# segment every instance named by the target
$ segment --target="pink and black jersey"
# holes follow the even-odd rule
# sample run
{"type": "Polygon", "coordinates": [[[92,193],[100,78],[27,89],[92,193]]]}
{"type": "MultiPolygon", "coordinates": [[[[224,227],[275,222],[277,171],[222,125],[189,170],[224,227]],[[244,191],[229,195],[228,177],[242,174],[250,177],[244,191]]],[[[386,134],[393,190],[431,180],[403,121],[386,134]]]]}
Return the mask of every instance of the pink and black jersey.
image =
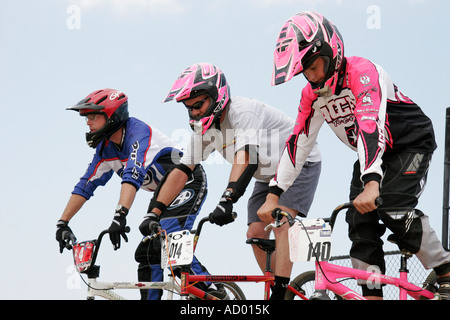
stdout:
{"type": "Polygon", "coordinates": [[[401,93],[391,80],[388,74],[381,67],[366,59],[358,57],[347,57],[345,65],[344,81],[340,92],[328,97],[324,97],[314,94],[309,83],[303,90],[299,110],[293,134],[289,138],[284,149],[276,175],[270,185],[286,190],[298,175],[310,151],[314,145],[320,128],[325,121],[345,145],[358,152],[361,168],[361,181],[366,182],[372,180],[380,181],[383,176],[383,172],[381,168],[383,154],[400,151],[407,152],[432,153],[436,147],[434,133],[431,121],[415,103],[401,93]]]}

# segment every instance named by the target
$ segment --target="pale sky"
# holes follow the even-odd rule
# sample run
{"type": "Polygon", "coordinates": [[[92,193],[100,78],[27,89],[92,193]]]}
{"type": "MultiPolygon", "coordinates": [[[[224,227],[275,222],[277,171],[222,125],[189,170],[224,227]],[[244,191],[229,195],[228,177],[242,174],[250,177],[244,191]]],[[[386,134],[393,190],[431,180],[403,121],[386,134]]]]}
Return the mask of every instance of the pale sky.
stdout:
{"type": "MultiPolygon", "coordinates": [[[[20,0],[0,2],[0,106],[4,121],[0,128],[2,149],[1,166],[4,170],[0,191],[2,231],[0,235],[2,262],[0,268],[0,299],[84,299],[87,290],[73,270],[71,252],[60,253],[55,237],[56,224],[75,185],[92,159],[93,151],[85,142],[86,123],[76,113],[64,110],[95,90],[108,87],[120,90],[128,95],[130,114],[161,130],[182,145],[190,132],[184,108],[174,102],[161,104],[174,81],[185,67],[197,62],[209,62],[217,65],[225,73],[233,95],[259,99],[295,118],[302,88],[307,83],[302,75],[281,86],[272,87],[270,83],[276,38],[284,22],[297,12],[307,10],[317,11],[333,21],[343,35],[346,56],[363,56],[382,66],[403,93],[419,104],[434,123],[438,147],[434,156],[426,189],[418,206],[430,217],[432,225],[441,236],[445,109],[449,106],[446,94],[450,87],[448,50],[449,2],[443,0],[349,1],[301,0],[197,0],[193,1],[165,0],[20,0]],[[32,280],[34,287],[23,287],[32,280]]],[[[251,249],[246,243],[246,204],[252,186],[235,207],[239,217],[235,223],[222,227],[207,225],[196,254],[212,274],[260,274],[251,249]]],[[[313,218],[328,216],[335,206],[347,200],[352,167],[357,155],[340,142],[324,125],[318,139],[323,158],[322,174],[314,203],[309,215],[313,218]]],[[[129,242],[114,252],[108,239],[104,242],[99,257],[104,280],[131,281],[136,279],[135,249],[141,237],[138,228],[152,194],[140,190],[127,220],[132,230],[129,242]]],[[[106,187],[101,188],[69,224],[79,240],[90,240],[110,225],[119,195],[120,179],[115,175],[106,187]]],[[[219,157],[213,157],[204,164],[208,177],[209,193],[200,218],[213,210],[226,186],[230,167],[219,157]]],[[[336,229],[337,244],[333,248],[333,255],[348,254],[350,243],[347,238],[344,217],[339,217],[336,229]]],[[[248,298],[263,299],[262,285],[242,285],[248,298]]],[[[311,265],[295,264],[292,275],[311,269],[311,265]]],[[[138,291],[123,294],[137,299],[138,291]]],[[[387,250],[396,248],[386,244],[387,250]]]]}

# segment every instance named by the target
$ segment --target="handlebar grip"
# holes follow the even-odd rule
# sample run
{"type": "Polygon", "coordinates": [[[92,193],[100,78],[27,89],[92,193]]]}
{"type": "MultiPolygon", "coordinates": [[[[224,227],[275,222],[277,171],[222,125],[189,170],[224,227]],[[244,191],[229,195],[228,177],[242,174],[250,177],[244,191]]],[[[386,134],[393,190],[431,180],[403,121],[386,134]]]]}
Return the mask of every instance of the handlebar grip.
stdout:
{"type": "Polygon", "coordinates": [[[375,204],[377,207],[382,205],[383,203],[383,199],[380,197],[379,197],[375,200],[375,204]]]}
{"type": "MultiPolygon", "coordinates": [[[[212,224],[216,224],[216,223],[212,217],[211,218],[212,213],[212,211],[208,216],[202,219],[203,221],[203,219],[210,222],[212,224]]],[[[237,217],[237,213],[236,212],[232,212],[231,215],[233,220],[226,223],[224,224],[227,224],[235,221],[237,217]]]]}
{"type": "Polygon", "coordinates": [[[282,210],[279,208],[275,208],[272,212],[272,216],[273,218],[277,218],[277,216],[279,216],[282,210]]]}
{"type": "MultiPolygon", "coordinates": [[[[327,221],[328,221],[332,229],[334,228],[334,226],[337,215],[341,210],[351,208],[355,208],[355,207],[352,200],[350,202],[343,204],[337,207],[332,213],[331,217],[324,220],[327,221]]],[[[381,197],[377,197],[375,200],[375,204],[377,207],[382,205],[383,204],[383,200],[381,197]]]]}

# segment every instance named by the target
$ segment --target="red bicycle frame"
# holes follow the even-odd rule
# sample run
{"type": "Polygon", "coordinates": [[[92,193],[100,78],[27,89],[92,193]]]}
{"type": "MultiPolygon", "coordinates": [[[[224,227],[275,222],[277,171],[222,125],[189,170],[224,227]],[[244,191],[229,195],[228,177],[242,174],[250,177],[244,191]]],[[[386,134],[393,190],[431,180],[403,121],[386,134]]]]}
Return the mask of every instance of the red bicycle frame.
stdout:
{"type": "MultiPolygon", "coordinates": [[[[259,283],[264,282],[264,300],[268,300],[270,295],[270,287],[273,282],[274,278],[270,271],[266,271],[263,275],[193,275],[186,272],[181,272],[181,296],[187,296],[192,293],[194,295],[202,299],[209,300],[217,300],[217,298],[212,295],[205,292],[192,285],[197,282],[252,282],[259,283]]],[[[307,297],[289,285],[287,290],[290,290],[303,299],[307,301],[307,297]]]]}
{"type": "MultiPolygon", "coordinates": [[[[270,288],[273,283],[274,279],[271,268],[271,256],[275,248],[274,240],[253,238],[247,240],[247,244],[258,245],[266,254],[266,263],[264,275],[196,275],[190,274],[186,268],[181,268],[181,295],[185,300],[191,294],[205,300],[217,300],[216,297],[194,286],[195,283],[200,282],[250,282],[259,283],[264,282],[264,300],[268,300],[270,296],[270,288]]],[[[208,217],[204,217],[199,223],[195,231],[194,240],[194,252],[195,252],[200,234],[203,226],[206,221],[210,221],[208,217]]],[[[291,286],[289,284],[288,289],[304,300],[308,300],[306,296],[291,286]]]]}

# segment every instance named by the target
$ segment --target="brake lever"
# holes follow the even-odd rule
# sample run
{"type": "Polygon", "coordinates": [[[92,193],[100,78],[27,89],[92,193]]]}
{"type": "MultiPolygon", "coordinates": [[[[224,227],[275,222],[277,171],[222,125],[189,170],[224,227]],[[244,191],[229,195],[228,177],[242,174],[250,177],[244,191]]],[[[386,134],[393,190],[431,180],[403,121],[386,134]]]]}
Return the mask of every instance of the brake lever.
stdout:
{"type": "Polygon", "coordinates": [[[264,231],[267,231],[271,229],[272,228],[278,228],[284,225],[287,221],[281,222],[278,220],[276,220],[276,221],[267,225],[264,229],[264,231]]]}
{"type": "Polygon", "coordinates": [[[77,239],[76,238],[73,234],[66,235],[65,236],[63,232],[63,237],[65,241],[65,247],[67,250],[71,250],[72,249],[74,244],[75,244],[77,239]]]}
{"type": "Polygon", "coordinates": [[[150,240],[156,239],[156,238],[165,230],[160,227],[156,232],[154,232],[150,235],[145,236],[142,240],[143,243],[144,241],[144,243],[150,240]]]}

